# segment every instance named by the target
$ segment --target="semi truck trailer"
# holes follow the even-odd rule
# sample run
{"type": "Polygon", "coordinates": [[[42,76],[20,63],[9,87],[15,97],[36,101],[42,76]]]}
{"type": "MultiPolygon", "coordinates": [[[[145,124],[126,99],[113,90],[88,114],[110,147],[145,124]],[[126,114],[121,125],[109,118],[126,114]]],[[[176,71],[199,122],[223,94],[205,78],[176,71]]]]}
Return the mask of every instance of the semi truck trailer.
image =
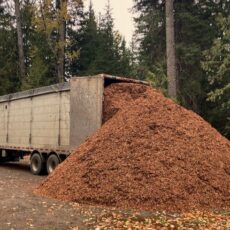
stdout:
{"type": "Polygon", "coordinates": [[[76,148],[98,129],[102,126],[103,112],[103,98],[104,90],[108,85],[120,82],[129,82],[142,84],[146,84],[146,82],[131,79],[101,74],[96,76],[82,77],[74,77],[68,82],[58,84],[6,95],[0,97],[0,163],[5,162],[18,161],[26,156],[30,156],[30,168],[32,173],[36,175],[46,173],[52,173],[59,163],[66,159],[72,151],[76,148]]]}

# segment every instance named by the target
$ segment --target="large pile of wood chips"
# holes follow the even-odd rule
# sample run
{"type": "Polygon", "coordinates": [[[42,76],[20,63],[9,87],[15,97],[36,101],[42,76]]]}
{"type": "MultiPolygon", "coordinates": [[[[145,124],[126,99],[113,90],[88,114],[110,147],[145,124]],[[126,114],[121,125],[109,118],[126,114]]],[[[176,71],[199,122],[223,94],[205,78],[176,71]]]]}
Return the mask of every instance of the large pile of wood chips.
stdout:
{"type": "Polygon", "coordinates": [[[198,115],[176,104],[171,100],[166,98],[159,92],[148,86],[130,83],[119,83],[108,86],[105,90],[104,113],[104,125],[96,133],[85,142],[65,161],[35,190],[36,194],[62,200],[73,201],[86,204],[100,205],[147,210],[163,210],[176,211],[196,209],[221,209],[230,207],[230,142],[221,135],[198,115]]]}

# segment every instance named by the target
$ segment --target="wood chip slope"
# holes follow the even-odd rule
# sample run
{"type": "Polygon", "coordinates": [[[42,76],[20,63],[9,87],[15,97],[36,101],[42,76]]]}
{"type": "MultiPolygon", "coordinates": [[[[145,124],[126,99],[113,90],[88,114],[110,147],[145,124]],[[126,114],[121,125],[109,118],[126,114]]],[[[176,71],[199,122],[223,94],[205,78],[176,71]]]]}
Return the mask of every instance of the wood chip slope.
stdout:
{"type": "Polygon", "coordinates": [[[198,115],[176,104],[171,100],[165,97],[159,92],[147,86],[129,83],[119,83],[108,86],[105,90],[104,113],[104,126],[85,142],[65,161],[35,190],[36,194],[62,200],[71,201],[88,204],[147,210],[159,210],[178,211],[196,209],[204,210],[230,208],[230,142],[220,134],[198,115]]]}

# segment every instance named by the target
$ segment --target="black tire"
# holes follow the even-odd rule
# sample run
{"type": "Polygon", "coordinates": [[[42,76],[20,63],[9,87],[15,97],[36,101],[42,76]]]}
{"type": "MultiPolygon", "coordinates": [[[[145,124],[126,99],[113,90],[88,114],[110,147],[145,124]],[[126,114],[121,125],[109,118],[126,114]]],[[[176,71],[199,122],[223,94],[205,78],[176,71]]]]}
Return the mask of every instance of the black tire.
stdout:
{"type": "Polygon", "coordinates": [[[3,159],[5,158],[0,157],[0,163],[4,163],[10,161],[7,159],[3,159]]]}
{"type": "Polygon", "coordinates": [[[47,173],[50,174],[54,171],[56,167],[60,164],[60,160],[57,155],[53,154],[49,156],[46,164],[47,173]]]}
{"type": "Polygon", "coordinates": [[[44,162],[42,156],[38,153],[34,153],[31,158],[30,161],[30,168],[31,172],[35,175],[39,175],[43,174],[44,170],[44,162]]]}

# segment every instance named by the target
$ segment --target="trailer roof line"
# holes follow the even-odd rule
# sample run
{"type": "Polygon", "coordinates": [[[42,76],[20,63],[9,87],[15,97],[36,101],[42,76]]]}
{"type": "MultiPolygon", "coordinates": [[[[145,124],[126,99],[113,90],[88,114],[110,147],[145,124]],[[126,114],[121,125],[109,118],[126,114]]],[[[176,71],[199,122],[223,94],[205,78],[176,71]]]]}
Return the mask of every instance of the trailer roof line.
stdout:
{"type": "MultiPolygon", "coordinates": [[[[21,99],[26,98],[34,97],[35,96],[48,94],[56,92],[70,91],[70,82],[63,82],[65,83],[61,83],[43,87],[33,89],[25,91],[15,93],[2,96],[0,96],[0,103],[3,102],[7,102],[21,99]]],[[[137,83],[139,84],[150,85],[149,82],[139,80],[130,78],[124,77],[115,76],[107,74],[98,74],[100,75],[90,76],[84,76],[81,78],[88,78],[93,77],[104,78],[106,82],[106,80],[111,80],[117,82],[137,83]]],[[[77,76],[75,77],[79,77],[81,76],[77,76]]]]}

